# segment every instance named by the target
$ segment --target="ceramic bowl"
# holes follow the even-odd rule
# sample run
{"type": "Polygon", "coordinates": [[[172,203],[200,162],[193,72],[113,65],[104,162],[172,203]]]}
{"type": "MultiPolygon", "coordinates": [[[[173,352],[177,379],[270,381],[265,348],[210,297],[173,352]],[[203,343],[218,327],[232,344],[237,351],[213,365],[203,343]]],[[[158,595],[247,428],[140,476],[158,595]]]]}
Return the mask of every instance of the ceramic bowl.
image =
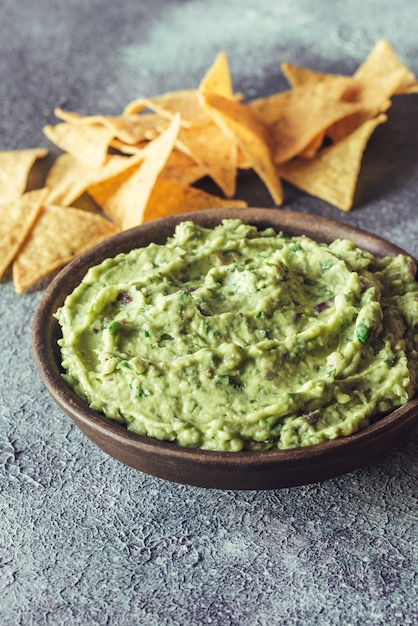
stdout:
{"type": "Polygon", "coordinates": [[[89,268],[106,258],[153,242],[162,243],[172,234],[177,223],[188,218],[205,227],[213,227],[226,218],[237,217],[260,228],[271,226],[277,230],[283,230],[292,235],[305,234],[318,241],[329,242],[337,238],[349,238],[360,247],[380,256],[404,253],[400,248],[374,235],[340,222],[317,216],[277,209],[248,208],[231,210],[211,210],[174,216],[151,222],[116,235],[96,246],[76,259],[59,273],[47,288],[35,314],[33,326],[33,352],[36,365],[47,389],[60,408],[76,423],[83,433],[106,453],[126,464],[148,474],[174,482],[207,488],[256,490],[282,488],[323,481],[355,470],[378,459],[405,437],[418,422],[417,398],[382,418],[374,424],[348,437],[298,449],[254,452],[218,452],[186,448],[131,433],[123,426],[90,409],[63,381],[57,340],[60,336],[60,328],[53,314],[82,279],[89,268]]]}

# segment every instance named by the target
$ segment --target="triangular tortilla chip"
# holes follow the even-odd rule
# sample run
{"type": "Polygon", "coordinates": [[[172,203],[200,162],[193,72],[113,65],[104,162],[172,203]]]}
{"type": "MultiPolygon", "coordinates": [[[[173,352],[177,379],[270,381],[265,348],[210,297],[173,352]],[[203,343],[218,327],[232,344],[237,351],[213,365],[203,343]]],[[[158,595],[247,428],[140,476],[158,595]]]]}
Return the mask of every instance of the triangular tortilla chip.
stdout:
{"type": "Polygon", "coordinates": [[[201,169],[205,171],[219,187],[227,197],[232,197],[235,193],[236,187],[237,165],[237,146],[235,140],[230,135],[226,135],[213,121],[209,119],[209,123],[205,125],[200,126],[198,132],[193,128],[180,128],[179,135],[176,144],[177,148],[181,150],[187,155],[191,157],[201,169]]]}
{"type": "Polygon", "coordinates": [[[169,180],[159,179],[155,184],[144,213],[143,222],[148,221],[174,214],[207,209],[226,208],[245,208],[248,203],[238,200],[227,200],[208,193],[200,189],[180,184],[169,180]]]}
{"type": "Polygon", "coordinates": [[[271,156],[267,129],[260,118],[252,111],[250,107],[237,102],[233,102],[216,95],[201,92],[201,102],[223,133],[235,141],[237,146],[267,186],[276,203],[281,203],[281,189],[280,182],[277,178],[271,156]]]}
{"type": "Polygon", "coordinates": [[[406,79],[409,71],[403,66],[389,65],[385,73],[381,72],[378,65],[371,63],[353,76],[344,76],[337,74],[325,74],[288,64],[283,64],[282,68],[288,80],[294,89],[299,89],[303,86],[308,87],[320,86],[325,90],[335,94],[335,85],[340,92],[339,98],[346,103],[356,104],[361,108],[351,114],[344,117],[329,126],[326,135],[334,142],[340,141],[369,119],[388,110],[391,104],[390,98],[395,94],[406,79]]]}
{"type": "Polygon", "coordinates": [[[234,139],[242,151],[251,163],[253,168],[266,186],[276,204],[282,204],[282,188],[272,159],[267,128],[263,122],[249,106],[223,98],[214,94],[201,93],[201,100],[204,107],[209,113],[215,122],[223,132],[234,139]]]}
{"type": "Polygon", "coordinates": [[[393,92],[393,94],[412,93],[416,93],[418,88],[418,82],[415,74],[408,69],[400,60],[389,43],[385,40],[379,40],[375,45],[367,57],[352,76],[317,72],[308,68],[304,68],[288,63],[283,63],[281,66],[283,72],[290,85],[294,87],[310,83],[326,82],[330,87],[337,78],[339,80],[346,79],[348,88],[350,88],[350,79],[355,79],[361,82],[366,87],[370,80],[382,77],[387,76],[393,72],[402,70],[403,75],[400,83],[393,92]]]}
{"type": "Polygon", "coordinates": [[[198,96],[198,90],[194,89],[188,90],[180,90],[163,94],[153,98],[140,98],[128,104],[125,108],[123,114],[130,115],[145,109],[149,109],[170,120],[177,114],[181,114],[181,125],[185,127],[196,126],[207,123],[208,119],[207,113],[201,107],[198,96]]]}
{"type": "Polygon", "coordinates": [[[141,141],[148,138],[151,132],[156,133],[157,127],[163,124],[168,124],[166,117],[153,113],[138,115],[105,116],[101,115],[84,116],[74,112],[65,111],[57,107],[54,112],[57,117],[70,124],[101,125],[107,128],[111,131],[113,137],[129,145],[134,145],[141,141]]]}
{"type": "Polygon", "coordinates": [[[388,41],[382,39],[377,42],[367,57],[355,72],[354,77],[366,83],[370,80],[380,76],[385,76],[397,70],[403,70],[404,75],[402,80],[394,93],[408,93],[408,89],[416,86],[417,80],[415,74],[404,65],[396,54],[388,41]]]}
{"type": "Polygon", "coordinates": [[[143,153],[143,159],[139,167],[135,167],[126,171],[122,174],[99,183],[94,184],[88,188],[88,192],[108,216],[124,230],[142,223],[144,211],[153,188],[159,175],[164,168],[176,141],[180,126],[180,116],[176,114],[167,129],[157,138],[148,144],[143,153]]]}
{"type": "Polygon", "coordinates": [[[7,202],[18,198],[25,191],[29,173],[34,163],[37,159],[45,157],[48,153],[48,150],[44,148],[27,149],[4,151],[0,151],[0,202],[7,202]]]}
{"type": "Polygon", "coordinates": [[[324,141],[325,136],[325,132],[322,131],[315,136],[308,144],[304,149],[299,152],[297,156],[300,158],[304,158],[308,159],[314,157],[322,146],[324,141]]]}
{"type": "Polygon", "coordinates": [[[269,97],[252,101],[249,106],[253,109],[269,128],[274,161],[278,164],[285,162],[296,156],[315,141],[316,146],[321,143],[320,138],[325,136],[327,129],[338,121],[363,110],[362,105],[345,102],[331,98],[327,84],[323,83],[309,84],[275,94],[269,97]]]}
{"type": "Polygon", "coordinates": [[[100,167],[94,167],[77,158],[70,154],[65,153],[57,157],[48,174],[45,185],[49,188],[49,193],[47,201],[51,204],[58,204],[62,206],[69,206],[83,194],[89,186],[111,178],[125,171],[138,166],[142,160],[142,152],[138,150],[134,156],[129,158],[118,155],[108,155],[104,164],[100,167]]]}
{"type": "Polygon", "coordinates": [[[345,211],[349,211],[352,207],[358,175],[364,150],[371,135],[377,126],[386,121],[386,115],[382,114],[366,122],[345,139],[322,151],[315,157],[310,160],[295,159],[279,166],[279,172],[283,178],[311,195],[316,196],[345,211]]]}
{"type": "Polygon", "coordinates": [[[30,231],[38,216],[48,192],[46,188],[32,191],[25,193],[17,199],[0,204],[0,279],[8,267],[15,257],[19,249],[30,231]]]}
{"type": "Polygon", "coordinates": [[[83,210],[70,207],[65,208],[53,205],[49,205],[42,208],[37,220],[13,264],[13,279],[16,292],[22,293],[42,278],[68,263],[74,258],[86,250],[119,231],[118,227],[99,215],[83,210]]]}
{"type": "Polygon", "coordinates": [[[351,133],[365,122],[379,114],[387,111],[391,105],[391,98],[396,92],[398,88],[401,84],[406,74],[406,70],[403,67],[389,72],[385,75],[380,75],[372,76],[368,79],[353,78],[352,82],[349,83],[343,95],[344,100],[352,102],[359,102],[362,106],[362,110],[352,115],[338,121],[329,128],[326,135],[335,142],[339,141],[351,133]]]}
{"type": "Polygon", "coordinates": [[[290,87],[292,88],[310,84],[315,84],[321,81],[318,76],[319,73],[309,68],[302,67],[288,62],[283,62],[280,67],[290,87]]]}
{"type": "Polygon", "coordinates": [[[58,204],[62,206],[69,206],[84,193],[88,186],[94,179],[97,168],[89,165],[83,161],[68,153],[63,153],[56,158],[48,173],[45,183],[49,190],[48,198],[48,202],[54,204],[58,204]]]}
{"type": "Polygon", "coordinates": [[[197,164],[192,158],[177,150],[173,150],[170,155],[159,177],[186,185],[190,185],[207,175],[207,171],[197,164]]]}
{"type": "Polygon", "coordinates": [[[90,165],[98,167],[104,163],[107,155],[109,145],[114,135],[114,131],[100,124],[77,124],[62,122],[54,126],[50,125],[44,126],[43,131],[48,139],[62,150],[69,153],[90,165]]]}
{"type": "Polygon", "coordinates": [[[212,66],[208,70],[200,83],[199,88],[201,92],[216,94],[227,99],[233,99],[234,96],[232,82],[230,74],[228,61],[226,53],[222,50],[217,56],[212,66]]]}
{"type": "Polygon", "coordinates": [[[136,144],[128,144],[116,138],[112,140],[109,147],[114,149],[123,154],[128,155],[134,155],[142,152],[143,148],[148,144],[149,140],[155,139],[161,132],[155,131],[155,136],[151,137],[147,137],[146,139],[141,141],[136,144]]]}

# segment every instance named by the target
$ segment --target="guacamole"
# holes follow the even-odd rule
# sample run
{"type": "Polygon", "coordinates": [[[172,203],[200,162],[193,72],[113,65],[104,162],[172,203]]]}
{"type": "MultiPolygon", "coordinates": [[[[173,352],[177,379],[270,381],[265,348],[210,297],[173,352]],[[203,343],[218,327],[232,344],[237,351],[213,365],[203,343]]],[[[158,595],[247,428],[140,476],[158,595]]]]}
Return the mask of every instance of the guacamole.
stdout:
{"type": "Polygon", "coordinates": [[[95,410],[123,424],[134,433],[186,446],[223,451],[285,449],[315,444],[354,433],[410,399],[417,389],[418,287],[413,260],[406,256],[378,258],[343,238],[328,245],[318,243],[305,236],[289,236],[269,228],[261,231],[236,219],[228,219],[212,230],[187,221],[180,223],[165,245],[153,244],[107,259],[91,269],[56,314],[64,336],[59,340],[66,383],[95,410]]]}

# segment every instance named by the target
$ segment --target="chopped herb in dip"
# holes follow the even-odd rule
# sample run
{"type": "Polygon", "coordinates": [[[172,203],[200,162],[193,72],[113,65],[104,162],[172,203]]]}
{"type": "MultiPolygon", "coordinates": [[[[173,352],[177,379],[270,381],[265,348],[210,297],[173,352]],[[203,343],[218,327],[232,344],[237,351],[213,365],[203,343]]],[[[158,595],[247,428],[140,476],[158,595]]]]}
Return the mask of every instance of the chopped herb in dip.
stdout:
{"type": "Polygon", "coordinates": [[[65,380],[94,409],[119,422],[135,433],[187,446],[213,450],[232,451],[306,446],[352,434],[413,397],[417,386],[417,360],[418,288],[413,261],[405,256],[377,258],[346,240],[337,240],[329,245],[317,243],[305,236],[289,237],[272,229],[261,231],[236,219],[230,219],[213,229],[205,229],[187,221],[178,225],[173,236],[163,245],[152,244],[108,259],[88,271],[87,275],[56,313],[64,337],[59,341],[65,380]]]}

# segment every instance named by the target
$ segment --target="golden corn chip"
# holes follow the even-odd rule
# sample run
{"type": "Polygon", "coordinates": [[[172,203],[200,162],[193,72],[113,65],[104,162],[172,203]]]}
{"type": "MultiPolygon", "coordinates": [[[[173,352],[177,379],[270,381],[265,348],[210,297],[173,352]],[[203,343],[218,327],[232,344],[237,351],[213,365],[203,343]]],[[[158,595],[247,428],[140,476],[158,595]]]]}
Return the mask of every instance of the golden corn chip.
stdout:
{"type": "Polygon", "coordinates": [[[163,169],[160,174],[160,178],[180,183],[184,185],[190,185],[207,175],[207,171],[200,166],[191,158],[184,153],[174,149],[169,156],[163,169]]]}
{"type": "Polygon", "coordinates": [[[213,64],[209,69],[201,81],[198,89],[202,92],[216,94],[228,99],[233,99],[234,95],[227,56],[225,52],[220,52],[217,56],[213,64]]]}
{"type": "Polygon", "coordinates": [[[352,79],[352,77],[340,74],[323,73],[307,68],[301,67],[284,61],[281,65],[282,71],[289,84],[293,88],[310,85],[312,86],[323,83],[327,85],[330,90],[329,94],[331,98],[340,99],[344,91],[352,79]]]}
{"type": "Polygon", "coordinates": [[[354,77],[366,83],[370,80],[379,76],[386,76],[394,71],[403,70],[403,78],[401,82],[394,93],[411,93],[417,90],[417,80],[414,74],[404,65],[396,54],[388,41],[382,39],[377,42],[367,57],[355,72],[354,77]]]}
{"type": "Polygon", "coordinates": [[[173,149],[180,127],[180,116],[176,114],[167,129],[159,137],[148,144],[144,149],[142,161],[139,166],[127,169],[123,173],[90,186],[87,191],[108,216],[124,230],[142,223],[144,211],[156,180],[163,169],[173,149]]]}
{"type": "Polygon", "coordinates": [[[36,160],[44,157],[48,154],[48,150],[44,148],[27,149],[6,151],[0,151],[0,202],[7,202],[18,198],[25,191],[29,173],[36,160]]]}
{"type": "Polygon", "coordinates": [[[198,94],[198,90],[193,89],[191,90],[180,90],[163,94],[153,98],[140,98],[128,104],[123,111],[124,115],[131,115],[145,109],[149,109],[170,120],[178,113],[181,115],[181,123],[183,127],[196,126],[207,123],[208,119],[207,113],[202,108],[199,102],[198,94]]]}
{"type": "Polygon", "coordinates": [[[83,194],[91,184],[104,181],[117,175],[128,169],[138,165],[142,160],[142,154],[139,150],[134,157],[129,158],[117,155],[108,155],[102,167],[95,167],[86,163],[70,154],[66,153],[58,156],[48,173],[45,184],[49,188],[49,193],[47,201],[51,204],[58,204],[62,206],[69,206],[83,194]]]}
{"type": "Polygon", "coordinates": [[[401,85],[396,92],[395,95],[397,95],[404,94],[402,95],[410,94],[414,94],[418,93],[418,79],[416,80],[405,85],[405,84],[401,85]]]}
{"type": "Polygon", "coordinates": [[[238,169],[247,170],[252,168],[252,166],[249,160],[240,148],[238,146],[237,151],[237,165],[238,169]]]}
{"type": "Polygon", "coordinates": [[[269,130],[274,162],[278,164],[288,161],[309,147],[304,156],[315,154],[316,150],[311,151],[314,145],[317,149],[321,144],[328,128],[340,120],[363,110],[362,104],[350,103],[331,98],[327,83],[318,83],[305,85],[250,102],[250,106],[266,124],[269,130]]]}
{"type": "Polygon", "coordinates": [[[362,103],[367,107],[371,108],[380,102],[384,102],[395,94],[406,75],[406,69],[399,68],[382,75],[371,76],[367,79],[362,79],[354,76],[347,84],[342,97],[345,101],[362,103]]]}
{"type": "Polygon", "coordinates": [[[262,121],[250,107],[240,103],[228,100],[214,94],[201,93],[201,100],[204,107],[210,114],[214,121],[225,134],[234,139],[239,147],[245,155],[258,175],[265,184],[276,204],[282,204],[282,188],[272,159],[267,128],[262,121]]]}
{"type": "Polygon", "coordinates": [[[37,218],[48,192],[49,191],[45,188],[25,193],[17,199],[0,204],[0,279],[8,267],[15,257],[18,251],[31,229],[37,218]]]}
{"type": "Polygon", "coordinates": [[[294,87],[310,83],[326,82],[330,88],[336,80],[346,80],[348,89],[350,90],[350,79],[355,79],[364,86],[367,86],[370,80],[387,76],[393,72],[401,70],[402,79],[392,94],[409,93],[416,93],[418,90],[418,82],[416,77],[400,60],[389,43],[385,40],[379,40],[375,45],[367,57],[352,76],[346,76],[338,74],[321,73],[307,68],[302,68],[289,63],[283,63],[281,66],[283,72],[290,85],[294,87]]]}
{"type": "Polygon", "coordinates": [[[295,159],[279,166],[280,175],[295,186],[312,195],[316,196],[345,211],[349,211],[352,207],[359,171],[364,150],[371,135],[377,126],[386,120],[386,115],[382,114],[377,117],[367,121],[345,139],[320,152],[317,156],[310,160],[295,159]]]}
{"type": "Polygon", "coordinates": [[[391,101],[387,99],[379,104],[376,103],[375,107],[371,107],[340,120],[333,125],[329,127],[326,134],[332,141],[336,143],[350,136],[355,130],[361,126],[368,120],[372,119],[380,113],[384,113],[391,105],[391,101]]]}
{"type": "Polygon", "coordinates": [[[219,187],[227,197],[232,197],[235,193],[236,187],[237,165],[237,146],[235,140],[230,135],[226,135],[211,119],[208,124],[200,126],[198,132],[193,128],[181,128],[179,134],[176,146],[186,154],[192,158],[200,168],[206,172],[219,187]]]}
{"type": "Polygon", "coordinates": [[[397,92],[408,76],[408,70],[400,64],[389,64],[385,72],[381,72],[380,57],[373,54],[366,65],[360,66],[359,71],[352,76],[344,76],[337,74],[325,74],[288,64],[283,64],[282,69],[289,82],[295,89],[317,85],[328,91],[330,96],[335,97],[347,103],[357,104],[359,109],[329,125],[326,135],[335,142],[342,140],[369,119],[388,110],[391,104],[390,98],[397,92]]]}
{"type": "Polygon", "coordinates": [[[13,279],[16,292],[22,293],[42,278],[49,275],[53,271],[63,266],[80,254],[94,245],[116,233],[119,229],[113,224],[99,215],[83,210],[70,207],[65,208],[52,205],[48,205],[43,207],[30,233],[15,260],[13,264],[13,279]]]}
{"type": "Polygon", "coordinates": [[[144,222],[174,214],[206,209],[227,208],[243,208],[247,206],[246,202],[238,200],[230,200],[221,198],[208,193],[200,189],[180,184],[171,180],[158,179],[153,189],[144,212],[144,222]]]}
{"type": "Polygon", "coordinates": [[[212,65],[207,71],[200,84],[199,89],[179,90],[163,94],[153,98],[139,98],[127,104],[123,112],[125,116],[142,112],[149,109],[162,116],[170,119],[177,113],[181,113],[181,123],[182,127],[199,126],[208,122],[208,116],[202,107],[199,98],[199,91],[203,91],[217,94],[227,98],[233,98],[233,91],[226,52],[220,52],[212,65]]]}
{"type": "Polygon", "coordinates": [[[305,159],[313,158],[317,153],[322,146],[325,136],[325,132],[320,132],[315,136],[303,150],[299,152],[297,156],[302,159],[307,158],[305,159]]]}
{"type": "Polygon", "coordinates": [[[44,133],[49,140],[65,152],[69,153],[90,165],[98,167],[104,163],[107,155],[109,145],[114,135],[113,130],[106,127],[101,124],[94,123],[88,124],[77,124],[62,122],[53,126],[49,125],[44,127],[44,133]]]}
{"type": "Polygon", "coordinates": [[[69,206],[84,193],[88,186],[94,179],[94,175],[98,168],[90,166],[83,161],[68,153],[64,153],[56,158],[48,173],[45,183],[49,190],[48,198],[48,202],[54,204],[58,204],[62,206],[69,206]]]}
{"type": "Polygon", "coordinates": [[[128,201],[131,200],[129,187],[126,191],[125,186],[136,171],[140,166],[141,162],[134,162],[131,166],[116,174],[92,183],[88,186],[86,190],[88,194],[94,201],[113,222],[119,225],[123,223],[127,209],[124,203],[124,196],[126,195],[128,201]]]}
{"type": "Polygon", "coordinates": [[[343,95],[344,100],[359,103],[362,108],[357,112],[343,119],[337,121],[328,129],[327,134],[333,141],[339,141],[351,133],[369,119],[388,110],[391,105],[391,98],[396,92],[405,77],[405,70],[400,68],[383,75],[372,76],[368,79],[353,78],[347,87],[343,95]]]}
{"type": "Polygon", "coordinates": [[[110,130],[113,137],[128,145],[134,145],[149,137],[150,131],[154,132],[157,127],[168,123],[166,118],[155,113],[138,115],[105,116],[99,115],[87,116],[83,116],[75,112],[70,112],[57,108],[54,112],[57,117],[71,124],[101,125],[110,130]]]}
{"type": "MultiPolygon", "coordinates": [[[[301,68],[284,62],[282,66],[283,71],[292,87],[295,88],[306,86],[322,85],[329,90],[329,97],[340,99],[347,102],[355,102],[369,105],[371,98],[374,102],[379,95],[382,101],[399,92],[408,74],[408,70],[404,68],[397,68],[380,75],[378,74],[372,75],[368,78],[356,75],[352,76],[345,76],[338,74],[329,74],[317,72],[306,68],[301,68]]],[[[411,84],[412,89],[415,84],[411,84]]]]}
{"type": "MultiPolygon", "coordinates": [[[[132,156],[137,154],[142,153],[143,148],[148,144],[149,139],[148,138],[135,144],[128,144],[116,138],[111,141],[109,147],[123,154],[132,156]]],[[[160,132],[156,131],[154,139],[160,132]]]]}

